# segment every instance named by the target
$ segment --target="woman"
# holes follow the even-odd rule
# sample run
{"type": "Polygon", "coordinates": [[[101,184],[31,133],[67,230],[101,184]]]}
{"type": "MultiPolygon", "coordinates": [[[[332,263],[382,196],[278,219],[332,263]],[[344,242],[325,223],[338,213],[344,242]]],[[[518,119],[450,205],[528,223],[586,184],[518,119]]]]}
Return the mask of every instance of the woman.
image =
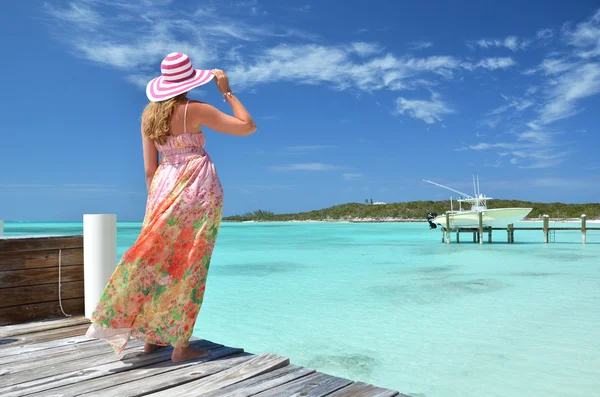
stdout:
{"type": "Polygon", "coordinates": [[[223,133],[240,136],[252,134],[257,129],[252,118],[230,89],[227,77],[222,70],[195,70],[188,56],[181,53],[170,53],[161,63],[162,75],[148,82],[146,93],[150,101],[143,112],[141,125],[146,182],[149,193],[141,232],[135,244],[124,254],[106,287],[92,316],[92,324],[87,333],[89,337],[106,339],[118,354],[123,350],[131,337],[145,341],[145,351],[150,352],[161,346],[173,345],[172,361],[177,362],[206,356],[210,352],[191,348],[188,344],[202,303],[210,261],[221,221],[223,201],[223,191],[213,163],[204,149],[205,139],[201,125],[223,133]],[[188,99],[186,95],[189,90],[209,82],[214,78],[218,88],[232,108],[234,116],[229,116],[208,104],[188,99]]]}

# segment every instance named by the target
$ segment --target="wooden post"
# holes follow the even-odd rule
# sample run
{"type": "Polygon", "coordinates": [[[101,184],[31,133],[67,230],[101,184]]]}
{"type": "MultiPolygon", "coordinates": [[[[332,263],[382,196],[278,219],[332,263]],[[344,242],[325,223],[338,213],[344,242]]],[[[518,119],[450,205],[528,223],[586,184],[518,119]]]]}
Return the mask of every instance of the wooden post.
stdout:
{"type": "Polygon", "coordinates": [[[507,237],[508,243],[512,243],[514,242],[512,234],[513,232],[513,224],[508,224],[507,229],[507,237]]]}
{"type": "Polygon", "coordinates": [[[442,237],[441,242],[444,243],[445,241],[445,228],[443,227],[441,227],[442,237]]]}
{"type": "Polygon", "coordinates": [[[544,243],[548,243],[549,241],[548,237],[549,229],[549,216],[547,215],[543,215],[543,227],[544,239],[544,243]]]}
{"type": "Polygon", "coordinates": [[[450,216],[447,212],[446,217],[446,241],[449,245],[450,243],[450,216]]]}
{"type": "Polygon", "coordinates": [[[459,230],[457,227],[456,232],[456,242],[459,243],[460,241],[459,234],[459,230]]]}
{"type": "Polygon", "coordinates": [[[482,220],[483,214],[482,212],[478,212],[479,223],[479,227],[478,238],[480,244],[483,244],[483,224],[482,220]]]}
{"type": "Polygon", "coordinates": [[[477,241],[476,233],[474,231],[473,233],[473,243],[476,243],[477,241]]]}
{"type": "Polygon", "coordinates": [[[492,243],[492,229],[491,226],[488,230],[488,243],[492,243]]]}
{"type": "MultiPolygon", "coordinates": [[[[585,244],[586,244],[586,216],[587,215],[583,214],[581,216],[581,223],[582,239],[582,243],[585,244]]],[[[1,232],[0,234],[1,236],[1,232]]]]}

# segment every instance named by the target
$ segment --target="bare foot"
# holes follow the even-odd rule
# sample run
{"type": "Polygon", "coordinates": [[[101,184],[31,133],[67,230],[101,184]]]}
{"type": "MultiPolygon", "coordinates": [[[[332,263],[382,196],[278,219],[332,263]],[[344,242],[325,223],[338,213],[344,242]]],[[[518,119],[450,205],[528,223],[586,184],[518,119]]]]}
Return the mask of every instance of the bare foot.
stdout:
{"type": "Polygon", "coordinates": [[[146,343],[144,347],[144,351],[147,353],[151,353],[164,346],[157,345],[149,343],[146,343]]]}
{"type": "Polygon", "coordinates": [[[200,350],[189,346],[184,348],[174,348],[172,355],[172,362],[178,362],[190,360],[198,359],[209,356],[212,353],[208,350],[200,350]]]}

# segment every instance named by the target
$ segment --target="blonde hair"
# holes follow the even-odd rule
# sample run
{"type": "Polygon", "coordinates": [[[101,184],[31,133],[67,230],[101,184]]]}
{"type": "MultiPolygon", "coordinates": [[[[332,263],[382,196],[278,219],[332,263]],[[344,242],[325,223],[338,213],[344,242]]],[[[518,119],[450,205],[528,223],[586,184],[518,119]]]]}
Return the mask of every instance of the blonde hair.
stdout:
{"type": "Polygon", "coordinates": [[[186,97],[187,92],[186,92],[164,101],[156,102],[150,102],[145,108],[142,114],[142,118],[143,132],[144,136],[160,144],[165,144],[167,136],[171,135],[170,130],[170,124],[175,106],[180,100],[186,97]]]}

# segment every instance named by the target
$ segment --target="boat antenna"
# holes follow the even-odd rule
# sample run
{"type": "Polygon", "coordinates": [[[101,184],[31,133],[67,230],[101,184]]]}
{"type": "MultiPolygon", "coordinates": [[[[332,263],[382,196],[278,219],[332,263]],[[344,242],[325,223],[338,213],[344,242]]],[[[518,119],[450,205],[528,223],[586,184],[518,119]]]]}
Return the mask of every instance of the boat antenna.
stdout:
{"type": "Polygon", "coordinates": [[[478,198],[481,195],[480,190],[479,176],[477,174],[477,182],[478,198]]]}
{"type": "Polygon", "coordinates": [[[476,198],[478,196],[477,191],[475,180],[475,176],[473,173],[473,182],[474,194],[476,198]]]}
{"type": "Polygon", "coordinates": [[[422,179],[424,180],[423,181],[446,189],[452,191],[461,195],[469,199],[473,199],[473,197],[468,194],[465,193],[448,187],[431,181],[422,179]]]}

